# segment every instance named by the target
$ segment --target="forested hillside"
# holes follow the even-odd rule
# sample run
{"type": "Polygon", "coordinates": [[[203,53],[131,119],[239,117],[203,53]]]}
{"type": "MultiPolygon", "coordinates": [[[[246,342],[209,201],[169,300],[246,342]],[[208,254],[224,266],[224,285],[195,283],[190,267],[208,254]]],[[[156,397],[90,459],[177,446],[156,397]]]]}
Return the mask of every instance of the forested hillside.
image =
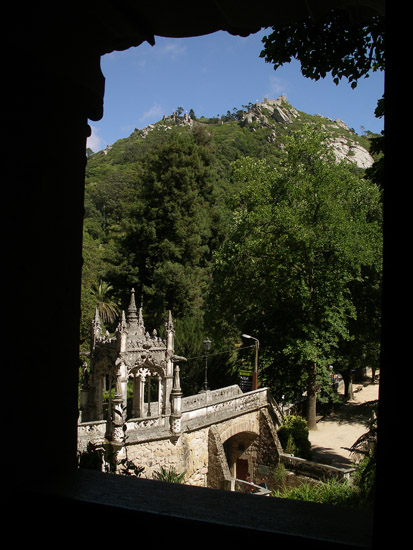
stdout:
{"type": "Polygon", "coordinates": [[[347,379],[354,369],[376,363],[378,356],[380,316],[379,312],[381,269],[381,202],[379,186],[365,176],[374,159],[368,153],[372,134],[359,136],[342,122],[298,112],[285,98],[236,108],[214,119],[178,112],[96,153],[89,152],[86,174],[81,336],[83,350],[88,349],[90,323],[95,306],[101,306],[109,332],[117,328],[112,313],[127,307],[131,287],[142,301],[147,329],[162,332],[166,310],[171,309],[176,327],[176,352],[189,358],[181,376],[184,394],[199,391],[203,381],[202,342],[207,335],[212,341],[208,382],[212,388],[236,382],[240,368],[251,365],[252,350],[240,336],[246,332],[260,339],[260,383],[271,387],[276,396],[290,398],[307,387],[319,388],[319,400],[329,399],[329,364],[347,379]]]}

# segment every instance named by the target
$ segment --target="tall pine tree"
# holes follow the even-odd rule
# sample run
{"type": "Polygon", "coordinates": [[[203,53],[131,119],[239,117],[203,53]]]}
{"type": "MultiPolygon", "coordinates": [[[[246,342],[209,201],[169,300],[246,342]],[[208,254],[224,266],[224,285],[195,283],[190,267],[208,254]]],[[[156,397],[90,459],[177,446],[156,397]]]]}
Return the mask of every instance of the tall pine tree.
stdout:
{"type": "Polygon", "coordinates": [[[211,258],[211,246],[220,235],[220,210],[217,204],[216,186],[217,178],[215,159],[210,141],[206,132],[199,130],[188,133],[175,128],[166,142],[149,151],[143,160],[141,180],[137,182],[134,200],[124,205],[125,212],[117,238],[117,253],[110,279],[115,282],[118,288],[134,286],[143,298],[146,317],[162,315],[169,308],[176,319],[187,315],[198,315],[201,309],[211,258]]]}

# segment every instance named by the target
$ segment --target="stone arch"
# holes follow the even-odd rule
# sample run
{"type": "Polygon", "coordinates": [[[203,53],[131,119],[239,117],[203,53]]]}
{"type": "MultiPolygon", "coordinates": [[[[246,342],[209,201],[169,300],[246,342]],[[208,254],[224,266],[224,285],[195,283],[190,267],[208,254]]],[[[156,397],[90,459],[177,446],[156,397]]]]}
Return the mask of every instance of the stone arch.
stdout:
{"type": "MultiPolygon", "coordinates": [[[[241,479],[245,481],[248,473],[250,482],[258,483],[267,476],[271,477],[271,472],[279,460],[279,456],[282,451],[276,432],[272,424],[268,411],[264,409],[234,418],[230,421],[215,425],[215,448],[220,448],[220,465],[223,478],[241,479]]],[[[218,459],[210,453],[209,458],[209,464],[218,459]]]]}
{"type": "Polygon", "coordinates": [[[256,443],[260,437],[260,425],[258,415],[254,413],[248,415],[233,419],[229,422],[216,426],[221,448],[221,454],[225,463],[223,470],[228,472],[231,478],[237,478],[246,480],[248,474],[252,474],[255,470],[255,454],[256,443]]]}
{"type": "Polygon", "coordinates": [[[132,399],[130,413],[131,418],[136,418],[146,416],[157,416],[163,414],[165,408],[164,404],[165,386],[166,382],[165,369],[153,362],[147,360],[142,364],[137,364],[129,370],[128,377],[128,381],[132,381],[132,399]],[[156,395],[153,395],[152,383],[155,379],[157,383],[156,395]]]}
{"type": "Polygon", "coordinates": [[[258,436],[260,432],[259,427],[259,422],[255,413],[252,418],[251,415],[247,418],[242,417],[232,421],[228,426],[224,426],[224,430],[220,431],[220,437],[223,444],[229,439],[234,436],[240,433],[253,433],[258,436]]]}
{"type": "Polygon", "coordinates": [[[255,468],[255,452],[254,454],[255,445],[254,444],[260,435],[252,431],[241,431],[233,435],[223,443],[224,450],[229,469],[233,478],[241,479],[247,481],[251,479],[251,475],[255,468]]]}
{"type": "Polygon", "coordinates": [[[98,420],[107,419],[109,414],[110,405],[112,390],[114,386],[116,379],[117,368],[114,364],[110,357],[102,356],[96,361],[94,370],[90,374],[90,387],[88,401],[89,404],[88,417],[98,420]],[[109,401],[104,403],[104,394],[106,391],[109,401]]]}

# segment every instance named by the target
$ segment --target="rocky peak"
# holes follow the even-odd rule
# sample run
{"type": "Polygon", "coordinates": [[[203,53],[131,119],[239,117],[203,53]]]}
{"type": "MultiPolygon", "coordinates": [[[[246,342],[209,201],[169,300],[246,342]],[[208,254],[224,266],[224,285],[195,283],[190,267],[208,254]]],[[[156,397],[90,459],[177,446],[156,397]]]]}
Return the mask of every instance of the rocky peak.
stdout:
{"type": "MultiPolygon", "coordinates": [[[[269,99],[265,98],[263,102],[258,102],[249,106],[248,113],[245,114],[243,122],[247,124],[257,123],[262,127],[267,127],[273,129],[268,139],[271,142],[277,142],[277,124],[289,125],[300,118],[300,112],[290,105],[285,96],[280,96],[275,99],[269,99]]],[[[374,160],[368,151],[357,142],[352,136],[352,132],[348,126],[342,121],[338,119],[333,120],[327,117],[317,114],[316,117],[320,117],[323,129],[332,132],[331,145],[334,151],[337,161],[346,159],[354,163],[360,168],[368,168],[373,164],[374,160]]]]}
{"type": "Polygon", "coordinates": [[[244,120],[246,123],[258,122],[262,125],[267,126],[272,126],[274,122],[277,123],[290,123],[299,116],[299,112],[288,103],[285,96],[280,96],[276,99],[269,99],[265,98],[263,102],[258,102],[250,107],[249,112],[245,115],[244,120]]]}

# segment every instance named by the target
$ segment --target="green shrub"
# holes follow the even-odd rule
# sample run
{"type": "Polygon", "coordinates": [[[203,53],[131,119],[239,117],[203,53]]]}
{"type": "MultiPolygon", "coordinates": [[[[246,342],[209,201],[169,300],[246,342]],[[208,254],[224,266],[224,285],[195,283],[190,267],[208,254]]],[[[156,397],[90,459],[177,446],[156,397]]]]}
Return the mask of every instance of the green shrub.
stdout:
{"type": "Polygon", "coordinates": [[[160,481],[164,481],[172,483],[183,483],[186,473],[185,471],[181,473],[177,473],[175,469],[172,467],[168,470],[162,466],[159,471],[154,472],[153,477],[156,480],[160,481]]]}
{"type": "Polygon", "coordinates": [[[278,431],[278,436],[281,444],[285,452],[301,458],[307,459],[311,459],[311,444],[309,440],[309,432],[306,420],[299,416],[290,415],[285,417],[284,422],[278,431]]]}
{"type": "Polygon", "coordinates": [[[272,492],[272,496],[296,500],[301,500],[327,504],[338,506],[352,507],[356,507],[360,505],[360,494],[358,488],[351,486],[347,481],[331,480],[326,482],[317,484],[313,483],[304,483],[300,486],[285,490],[276,490],[272,492]]]}
{"type": "Polygon", "coordinates": [[[284,487],[285,485],[287,474],[286,469],[284,464],[280,463],[278,463],[274,469],[273,474],[273,478],[275,483],[277,487],[284,487]]]}
{"type": "Polygon", "coordinates": [[[360,502],[363,507],[371,508],[374,504],[375,497],[376,465],[375,455],[374,452],[371,456],[367,456],[361,461],[352,477],[354,485],[358,488],[360,496],[360,502]]]}

